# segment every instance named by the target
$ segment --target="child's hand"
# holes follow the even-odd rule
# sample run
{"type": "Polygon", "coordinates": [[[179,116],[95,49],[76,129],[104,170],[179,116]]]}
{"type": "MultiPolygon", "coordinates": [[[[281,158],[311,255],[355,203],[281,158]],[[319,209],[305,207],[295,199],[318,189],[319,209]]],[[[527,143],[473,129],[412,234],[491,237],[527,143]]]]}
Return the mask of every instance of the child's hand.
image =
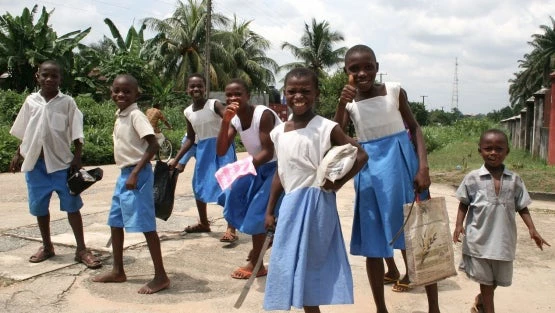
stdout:
{"type": "Polygon", "coordinates": [[[454,243],[461,242],[460,237],[461,234],[464,234],[464,228],[461,224],[460,226],[456,226],[454,231],[453,234],[453,241],[454,243]]]}
{"type": "Polygon", "coordinates": [[[76,157],[74,157],[70,165],[71,172],[75,172],[79,171],[82,167],[81,159],[76,157]]]}
{"type": "Polygon", "coordinates": [[[266,230],[275,229],[275,216],[266,214],[265,219],[265,228],[266,230]]]}
{"type": "Polygon", "coordinates": [[[237,111],[239,107],[239,103],[235,102],[232,102],[228,105],[227,105],[225,110],[224,113],[223,119],[227,122],[231,121],[231,119],[235,116],[237,111]]]}
{"type": "Polygon", "coordinates": [[[18,172],[21,170],[21,166],[22,160],[21,155],[18,153],[16,153],[13,157],[10,163],[9,170],[13,173],[18,172]]]}
{"type": "Polygon", "coordinates": [[[429,175],[429,171],[426,167],[426,169],[420,169],[417,173],[414,180],[414,189],[415,189],[417,193],[421,193],[429,188],[431,184],[431,180],[429,175]]]}
{"type": "Polygon", "coordinates": [[[334,181],[336,182],[331,182],[330,180],[326,179],[325,183],[320,187],[323,189],[327,191],[333,191],[335,192],[340,189],[343,185],[343,184],[338,183],[339,180],[334,181]]]}
{"type": "Polygon", "coordinates": [[[168,161],[168,165],[170,169],[171,170],[175,168],[176,166],[177,160],[174,158],[173,158],[168,161]]]}
{"type": "Polygon", "coordinates": [[[356,95],[356,86],[355,84],[353,74],[349,75],[349,81],[347,85],[345,85],[341,93],[339,100],[339,104],[341,105],[345,105],[350,102],[352,102],[356,95]]]}
{"type": "Polygon", "coordinates": [[[535,242],[539,249],[543,251],[543,244],[547,245],[545,246],[550,246],[540,235],[535,229],[533,229],[529,231],[531,237],[535,242]]]}
{"type": "Polygon", "coordinates": [[[127,190],[131,190],[136,189],[137,185],[137,175],[133,173],[131,173],[128,178],[125,185],[127,190]]]}

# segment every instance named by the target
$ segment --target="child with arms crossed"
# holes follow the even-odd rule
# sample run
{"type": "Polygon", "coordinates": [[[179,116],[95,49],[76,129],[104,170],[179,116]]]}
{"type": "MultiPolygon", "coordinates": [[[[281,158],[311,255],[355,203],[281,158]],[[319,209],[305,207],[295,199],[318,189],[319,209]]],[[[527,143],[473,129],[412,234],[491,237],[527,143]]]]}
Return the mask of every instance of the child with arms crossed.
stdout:
{"type": "Polygon", "coordinates": [[[456,193],[456,197],[460,201],[453,238],[455,243],[460,241],[460,234],[464,235],[463,239],[461,269],[465,271],[468,277],[480,284],[480,293],[476,297],[472,312],[494,313],[494,292],[497,286],[510,286],[512,282],[513,266],[516,251],[517,235],[515,214],[517,210],[529,230],[530,236],[539,248],[543,251],[543,244],[550,246],[537,232],[527,207],[532,202],[523,181],[518,174],[508,170],[503,163],[505,158],[509,152],[508,139],[505,133],[497,129],[491,129],[484,132],[480,138],[478,150],[484,161],[484,165],[480,169],[474,170],[466,175],[456,193]],[[466,216],[466,221],[463,225],[466,216]]]}
{"type": "Polygon", "coordinates": [[[164,269],[159,238],[156,229],[156,223],[153,192],[153,173],[150,161],[159,148],[154,131],[147,118],[141,111],[136,102],[139,95],[138,82],[132,75],[119,75],[115,79],[111,88],[111,95],[118,108],[113,134],[114,144],[114,158],[121,171],[116,183],[108,219],[108,224],[111,228],[113,255],[113,266],[111,271],[92,278],[94,282],[124,282],[127,278],[124,270],[123,259],[124,229],[129,232],[143,232],[147,243],[154,266],[154,278],[137,291],[142,294],[152,294],[169,287],[170,281],[164,269]]]}
{"type": "MultiPolygon", "coordinates": [[[[171,168],[178,166],[179,160],[192,148],[196,147],[195,157],[196,161],[192,183],[199,217],[199,223],[185,228],[184,232],[191,233],[211,232],[207,211],[207,202],[216,202],[222,191],[214,175],[219,168],[225,165],[236,161],[235,148],[232,144],[223,156],[218,156],[216,152],[216,141],[220,129],[223,113],[225,109],[222,103],[215,99],[206,99],[205,78],[199,74],[193,74],[188,77],[187,91],[194,102],[183,111],[187,122],[187,138],[175,157],[168,163],[171,168]]],[[[226,240],[235,235],[236,230],[228,224],[226,232],[221,240],[226,240]]]]}
{"type": "Polygon", "coordinates": [[[368,156],[354,140],[346,135],[336,123],[315,114],[313,110],[314,104],[319,94],[318,79],[315,73],[305,68],[295,68],[285,76],[285,95],[288,107],[293,111],[291,120],[279,125],[270,133],[278,159],[278,171],[274,177],[266,215],[266,228],[273,228],[275,223],[275,208],[281,193],[285,192],[279,210],[279,218],[275,232],[265,292],[264,306],[265,310],[288,310],[292,307],[303,307],[305,312],[320,312],[319,305],[353,304],[353,286],[351,273],[338,216],[335,191],[339,189],[367,163],[368,156]],[[358,148],[354,166],[344,177],[334,182],[327,180],[323,187],[317,180],[317,169],[327,151],[334,145],[343,145],[348,143],[358,148]]]}
{"type": "MultiPolygon", "coordinates": [[[[265,239],[265,230],[264,225],[266,208],[270,192],[271,184],[277,166],[273,143],[270,138],[270,131],[282,122],[274,111],[263,105],[253,105],[249,103],[250,94],[246,83],[240,79],[233,79],[225,88],[225,93],[227,100],[227,104],[217,142],[217,154],[223,154],[228,150],[234,139],[235,135],[239,134],[256,170],[256,175],[246,175],[236,180],[220,197],[219,203],[224,206],[224,216],[231,225],[244,233],[252,235],[252,249],[248,257],[248,263],[244,266],[238,268],[230,275],[235,279],[248,279],[251,275],[258,258],[265,239]]],[[[258,277],[266,275],[266,268],[261,268],[259,272],[254,274],[258,277]]]]}
{"type": "MultiPolygon", "coordinates": [[[[380,66],[372,49],[364,45],[356,45],[348,50],[345,57],[345,71],[351,82],[343,88],[335,116],[335,120],[345,129],[350,119],[354,124],[357,136],[363,148],[371,156],[371,160],[354,179],[356,196],[350,254],[366,256],[367,273],[375,304],[378,313],[387,313],[384,292],[384,279],[385,275],[383,259],[393,258],[393,249],[401,249],[405,253],[405,243],[403,235],[396,240],[393,247],[388,244],[403,225],[403,204],[414,201],[416,193],[426,192],[431,183],[428,171],[426,146],[422,132],[410,109],[406,93],[399,84],[393,83],[382,84],[374,82],[380,66]],[[411,133],[412,143],[404,125],[411,133]]],[[[439,313],[437,293],[437,284],[426,286],[430,313],[439,313]]]]}
{"type": "Polygon", "coordinates": [[[43,246],[33,255],[29,258],[29,262],[36,263],[41,262],[53,257],[55,253],[50,234],[50,218],[49,207],[51,195],[55,190],[60,200],[60,209],[66,212],[77,244],[75,256],[75,260],[84,264],[88,267],[95,269],[102,266],[101,262],[86,248],[84,239],[82,218],[80,210],[83,205],[80,195],[71,195],[67,184],[68,170],[77,171],[81,168],[81,159],[83,140],[83,116],[73,98],[60,92],[59,87],[61,80],[61,70],[59,64],[54,61],[45,61],[40,66],[36,74],[36,78],[40,87],[39,91],[28,96],[19,112],[9,133],[22,140],[10,164],[10,171],[15,172],[20,170],[25,172],[28,191],[29,209],[31,214],[36,217],[43,242],[43,246]],[[74,153],[70,152],[72,141],[74,145],[74,153]],[[20,159],[24,158],[22,165],[20,159]]]}

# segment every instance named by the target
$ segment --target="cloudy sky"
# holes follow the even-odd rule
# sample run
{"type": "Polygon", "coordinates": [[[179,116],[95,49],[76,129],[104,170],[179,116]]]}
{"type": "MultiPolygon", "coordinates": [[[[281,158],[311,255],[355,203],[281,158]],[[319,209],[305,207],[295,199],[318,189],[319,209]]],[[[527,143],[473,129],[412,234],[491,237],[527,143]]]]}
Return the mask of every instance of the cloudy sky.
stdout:
{"type": "MultiPolygon", "coordinates": [[[[333,30],[341,32],[346,40],[341,44],[348,47],[360,43],[368,45],[376,52],[383,81],[399,81],[407,92],[410,101],[424,102],[428,110],[435,109],[451,110],[454,103],[455,71],[457,72],[458,109],[467,114],[487,113],[509,105],[508,82],[518,70],[518,60],[532,50],[527,43],[533,33],[543,33],[539,25],[551,25],[548,12],[555,12],[555,1],[545,0],[353,0],[336,1],[321,0],[212,0],[214,11],[231,18],[234,14],[241,20],[252,20],[251,26],[253,30],[271,41],[272,47],[267,54],[281,65],[295,60],[288,51],[281,50],[280,45],[285,41],[297,45],[304,29],[304,23],[309,23],[313,17],[320,21],[327,21],[333,30]]],[[[20,0],[0,0],[1,12],[19,16],[24,7],[30,8],[35,4],[46,7],[48,11],[55,9],[50,22],[59,35],[92,27],[91,33],[84,39],[84,43],[96,42],[104,35],[109,35],[109,28],[103,23],[103,18],[110,18],[124,35],[131,25],[138,26],[140,20],[146,17],[166,18],[174,11],[176,0],[54,0],[42,1],[20,0]]]]}

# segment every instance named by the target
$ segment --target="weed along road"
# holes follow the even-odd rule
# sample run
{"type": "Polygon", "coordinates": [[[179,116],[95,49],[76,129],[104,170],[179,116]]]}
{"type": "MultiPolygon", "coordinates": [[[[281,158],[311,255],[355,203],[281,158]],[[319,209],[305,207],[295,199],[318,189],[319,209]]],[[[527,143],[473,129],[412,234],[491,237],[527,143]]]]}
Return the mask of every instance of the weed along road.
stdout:
{"type": "MultiPolygon", "coordinates": [[[[212,233],[180,235],[185,226],[196,222],[197,214],[191,187],[193,160],[179,177],[173,214],[167,221],[157,220],[165,267],[171,281],[170,288],[153,295],[140,295],[136,291],[154,275],[151,261],[143,234],[126,234],[124,260],[128,282],[108,284],[90,282],[91,277],[111,268],[111,248],[105,247],[111,233],[106,223],[112,193],[119,170],[115,165],[102,166],[104,178],[82,194],[84,205],[82,212],[87,246],[103,258],[104,267],[94,271],[74,261],[75,242],[65,214],[59,211],[57,197],[53,196],[51,207],[51,230],[57,256],[40,263],[29,263],[28,259],[42,242],[35,218],[28,213],[27,195],[24,174],[0,173],[0,232],[0,312],[186,312],[195,313],[264,312],[262,308],[265,277],[257,278],[240,309],[232,308],[246,281],[233,279],[229,276],[238,264],[242,264],[251,246],[250,235],[239,234],[239,240],[232,244],[221,243],[219,239],[227,226],[222,216],[222,207],[210,204],[208,210],[212,225],[212,233]]],[[[495,295],[497,312],[533,312],[542,313],[555,311],[555,299],[553,295],[555,276],[555,247],[547,247],[541,252],[529,237],[527,229],[517,215],[518,235],[517,256],[514,265],[513,286],[497,288],[495,295]]],[[[457,276],[439,282],[439,301],[442,312],[468,312],[480,287],[460,272],[457,276]]],[[[321,306],[322,312],[362,313],[372,312],[374,306],[366,275],[364,258],[349,256],[354,277],[355,305],[321,306]]],[[[385,289],[389,312],[428,312],[424,288],[417,287],[403,293],[392,292],[389,284],[385,289]]],[[[534,201],[530,208],[533,219],[541,235],[551,244],[555,244],[555,201],[534,201]]],[[[338,208],[345,240],[350,241],[354,194],[352,183],[348,183],[338,194],[338,208]]],[[[453,231],[458,203],[454,196],[454,187],[432,184],[430,193],[435,197],[445,197],[453,231]]],[[[460,261],[461,245],[454,245],[456,265],[460,261]]],[[[400,252],[396,251],[395,258],[403,273],[404,269],[400,252]]],[[[303,312],[296,309],[291,312],[303,312]]]]}

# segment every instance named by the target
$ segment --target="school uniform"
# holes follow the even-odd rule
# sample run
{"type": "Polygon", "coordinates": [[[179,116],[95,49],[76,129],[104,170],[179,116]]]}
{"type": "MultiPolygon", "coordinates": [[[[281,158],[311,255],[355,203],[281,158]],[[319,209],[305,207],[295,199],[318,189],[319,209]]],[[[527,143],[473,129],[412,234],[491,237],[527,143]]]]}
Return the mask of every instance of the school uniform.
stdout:
{"type": "Polygon", "coordinates": [[[143,137],[150,135],[154,135],[154,131],[147,118],[141,111],[135,103],[122,110],[117,110],[113,134],[114,150],[114,157],[116,164],[120,169],[120,175],[117,179],[107,224],[112,227],[123,228],[128,232],[147,232],[156,231],[156,225],[153,192],[153,172],[150,162],[143,167],[138,175],[136,188],[130,191],[126,188],[125,184],[134,168],[141,160],[149,144],[143,137]]]}
{"type": "Polygon", "coordinates": [[[394,235],[402,228],[403,220],[403,204],[414,201],[414,179],[418,169],[418,160],[416,152],[405,127],[399,108],[399,97],[401,86],[397,83],[385,83],[386,95],[366,99],[356,102],[347,103],[346,108],[354,125],[359,142],[369,156],[368,162],[354,178],[355,192],[355,209],[350,250],[350,254],[376,258],[393,257],[393,249],[405,249],[405,243],[404,236],[399,236],[392,247],[389,243],[394,235]]]}
{"type": "Polygon", "coordinates": [[[316,178],[317,169],[325,154],[331,147],[330,135],[332,130],[337,124],[320,116],[315,116],[305,128],[285,132],[283,123],[279,125],[269,134],[274,143],[278,160],[278,173],[285,192],[279,211],[266,283],[264,302],[264,310],[288,310],[292,307],[315,306],[330,304],[353,304],[353,288],[352,275],[346,252],[337,209],[335,192],[328,192],[321,189],[316,178]]]}
{"type": "Polygon", "coordinates": [[[83,205],[81,197],[70,195],[67,185],[67,173],[74,156],[71,150],[72,141],[78,140],[83,144],[83,116],[73,98],[60,92],[54,97],[48,101],[38,91],[28,96],[22,106],[9,133],[21,140],[20,153],[24,158],[21,169],[25,174],[28,189],[29,207],[31,214],[35,216],[47,216],[52,192],[56,191],[60,199],[60,209],[67,212],[77,212],[83,205]]]}
{"type": "Polygon", "coordinates": [[[193,191],[196,199],[205,203],[217,201],[218,197],[222,191],[215,177],[215,172],[221,167],[225,165],[236,161],[235,147],[233,143],[224,156],[218,156],[216,152],[216,142],[221,124],[221,118],[215,111],[215,99],[208,99],[201,110],[193,111],[193,105],[191,105],[184,110],[184,114],[196,133],[196,142],[195,166],[192,183],[193,191]]]}
{"type": "MultiPolygon", "coordinates": [[[[256,175],[249,174],[238,179],[227,189],[221,195],[217,202],[224,207],[224,216],[227,222],[234,227],[244,233],[252,235],[261,234],[265,233],[264,225],[266,208],[269,198],[272,181],[277,167],[275,152],[272,159],[256,168],[256,175]]],[[[250,156],[255,156],[263,149],[260,140],[260,123],[263,113],[268,111],[273,113],[275,120],[274,127],[282,123],[276,113],[272,110],[262,105],[255,106],[250,127],[244,130],[237,115],[232,118],[230,122],[240,136],[242,142],[250,156]]]]}
{"type": "Polygon", "coordinates": [[[501,186],[498,194],[496,195],[493,177],[483,164],[480,169],[474,170],[466,175],[456,192],[457,199],[468,207],[462,246],[462,258],[460,268],[465,271],[470,278],[481,284],[489,285],[510,286],[512,282],[513,264],[516,253],[517,235],[516,212],[528,207],[531,201],[528,191],[519,175],[505,168],[501,177],[501,186]]]}

